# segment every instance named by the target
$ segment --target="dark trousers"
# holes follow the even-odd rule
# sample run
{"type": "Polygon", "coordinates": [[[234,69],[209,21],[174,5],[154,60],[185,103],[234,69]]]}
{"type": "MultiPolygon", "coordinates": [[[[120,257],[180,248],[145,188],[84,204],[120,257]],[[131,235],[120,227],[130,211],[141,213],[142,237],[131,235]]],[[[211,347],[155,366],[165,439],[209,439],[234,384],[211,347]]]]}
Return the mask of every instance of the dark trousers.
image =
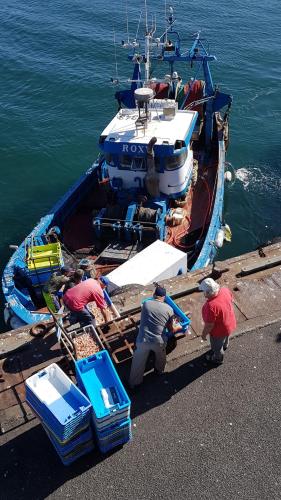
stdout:
{"type": "Polygon", "coordinates": [[[229,342],[229,336],[221,337],[214,337],[210,334],[210,339],[211,349],[213,352],[212,359],[215,361],[222,362],[224,357],[224,350],[228,348],[229,342]]]}
{"type": "Polygon", "coordinates": [[[79,322],[81,325],[85,326],[91,324],[96,325],[95,318],[89,311],[85,306],[82,310],[78,311],[71,311],[70,320],[71,323],[75,323],[79,322]]]}

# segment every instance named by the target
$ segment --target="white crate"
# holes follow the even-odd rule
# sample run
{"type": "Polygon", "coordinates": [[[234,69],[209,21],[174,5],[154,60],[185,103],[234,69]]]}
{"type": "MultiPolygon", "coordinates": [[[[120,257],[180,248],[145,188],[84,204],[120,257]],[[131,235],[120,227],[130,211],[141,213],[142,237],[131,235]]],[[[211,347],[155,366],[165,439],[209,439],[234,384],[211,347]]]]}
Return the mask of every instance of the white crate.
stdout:
{"type": "Polygon", "coordinates": [[[187,257],[185,253],[160,240],[157,240],[142,251],[129,260],[107,275],[107,278],[111,281],[108,287],[109,291],[129,284],[137,284],[145,286],[154,282],[171,278],[178,275],[179,273],[184,274],[187,272],[187,257]]]}
{"type": "Polygon", "coordinates": [[[90,403],[86,397],[70,379],[59,367],[57,364],[53,363],[27,379],[25,383],[28,390],[32,391],[34,397],[42,404],[49,408],[50,407],[70,393],[71,393],[68,403],[63,401],[60,407],[60,411],[66,411],[68,408],[74,412],[84,406],[88,407],[90,403]]]}

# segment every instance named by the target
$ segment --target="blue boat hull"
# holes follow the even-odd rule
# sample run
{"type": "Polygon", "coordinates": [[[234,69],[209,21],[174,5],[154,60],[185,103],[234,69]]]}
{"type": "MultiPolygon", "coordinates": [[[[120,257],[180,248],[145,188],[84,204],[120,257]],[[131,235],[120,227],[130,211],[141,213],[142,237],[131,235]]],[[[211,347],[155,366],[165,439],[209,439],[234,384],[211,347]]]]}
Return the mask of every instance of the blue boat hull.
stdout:
{"type": "MultiPolygon", "coordinates": [[[[37,312],[31,309],[33,305],[28,291],[22,290],[16,287],[14,277],[15,267],[24,267],[25,263],[25,241],[21,244],[11,257],[3,272],[2,281],[2,286],[6,304],[5,317],[6,321],[10,327],[14,328],[19,326],[43,321],[47,321],[51,319],[50,314],[37,312]]],[[[77,207],[79,203],[87,194],[91,188],[97,176],[98,161],[86,171],[45,216],[41,218],[28,237],[32,236],[38,245],[44,244],[44,235],[52,226],[56,225],[63,226],[64,222],[77,207]]],[[[195,270],[205,267],[213,261],[217,251],[217,247],[214,243],[216,236],[222,225],[223,219],[224,182],[225,160],[225,145],[223,140],[218,140],[218,165],[217,182],[215,188],[213,210],[207,232],[204,238],[204,242],[194,264],[190,270],[195,270]]]]}

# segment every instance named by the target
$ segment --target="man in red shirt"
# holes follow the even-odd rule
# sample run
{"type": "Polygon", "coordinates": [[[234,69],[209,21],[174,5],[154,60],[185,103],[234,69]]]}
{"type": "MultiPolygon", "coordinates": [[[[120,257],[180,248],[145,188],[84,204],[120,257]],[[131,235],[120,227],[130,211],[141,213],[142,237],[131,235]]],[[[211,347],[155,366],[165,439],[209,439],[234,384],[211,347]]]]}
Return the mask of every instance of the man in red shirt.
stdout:
{"type": "Polygon", "coordinates": [[[204,292],[204,294],[207,300],[203,306],[202,311],[202,316],[204,323],[204,328],[202,334],[202,339],[206,340],[207,335],[210,335],[211,353],[206,355],[207,361],[217,365],[223,363],[224,351],[228,348],[230,334],[236,329],[236,321],[233,304],[233,298],[232,294],[228,288],[222,287],[211,278],[207,278],[201,282],[199,289],[204,292]]]}
{"type": "Polygon", "coordinates": [[[95,301],[97,306],[101,311],[106,323],[110,319],[103,293],[101,286],[98,281],[92,278],[89,278],[73,287],[68,290],[63,297],[64,303],[71,312],[71,322],[79,322],[87,325],[92,323],[95,327],[95,319],[86,307],[89,302],[95,301]]]}

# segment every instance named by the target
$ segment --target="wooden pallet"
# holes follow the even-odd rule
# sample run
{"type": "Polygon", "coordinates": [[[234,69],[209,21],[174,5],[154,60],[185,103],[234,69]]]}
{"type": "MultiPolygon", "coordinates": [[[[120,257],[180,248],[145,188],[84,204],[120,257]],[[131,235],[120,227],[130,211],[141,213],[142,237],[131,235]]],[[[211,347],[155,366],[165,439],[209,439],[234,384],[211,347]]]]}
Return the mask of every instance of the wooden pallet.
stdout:
{"type": "Polygon", "coordinates": [[[103,325],[96,327],[96,329],[100,337],[101,341],[111,355],[113,360],[117,364],[127,361],[133,356],[133,349],[138,331],[139,319],[139,315],[134,316],[129,316],[125,318],[120,318],[107,325],[103,325]]]}
{"type": "MultiPolygon", "coordinates": [[[[140,320],[140,314],[135,314],[137,315],[130,316],[116,320],[109,324],[104,326],[95,327],[102,343],[109,352],[112,358],[116,364],[124,363],[132,358],[140,320]]],[[[179,333],[174,336],[178,340],[187,336],[183,333],[179,333]]]]}

